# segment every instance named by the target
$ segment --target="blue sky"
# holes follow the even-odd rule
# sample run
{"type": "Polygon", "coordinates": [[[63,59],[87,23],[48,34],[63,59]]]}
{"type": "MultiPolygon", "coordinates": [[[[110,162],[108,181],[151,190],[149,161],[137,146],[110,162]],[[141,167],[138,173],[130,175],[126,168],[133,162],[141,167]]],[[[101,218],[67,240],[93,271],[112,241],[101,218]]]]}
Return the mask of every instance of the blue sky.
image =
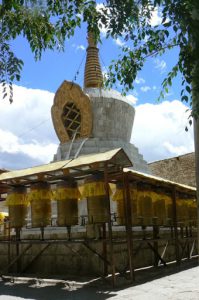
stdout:
{"type": "MultiPolygon", "coordinates": [[[[65,51],[63,52],[47,50],[42,56],[41,60],[36,62],[26,40],[22,37],[17,38],[12,44],[15,52],[17,56],[23,59],[24,63],[20,85],[27,87],[35,88],[55,92],[57,88],[64,79],[73,80],[78,70],[79,72],[76,82],[82,86],[83,84],[83,77],[87,43],[86,36],[86,27],[84,24],[81,29],[77,28],[74,37],[73,37],[65,43],[65,51]]],[[[155,102],[159,94],[160,86],[162,81],[175,63],[179,50],[175,49],[160,57],[148,59],[142,71],[138,75],[138,79],[135,83],[135,94],[139,93],[139,103],[145,103],[146,101],[155,102]],[[141,80],[138,84],[138,82],[141,77],[141,80]]],[[[117,59],[119,53],[121,53],[121,46],[123,42],[120,38],[114,40],[110,38],[106,39],[102,33],[102,44],[98,45],[100,52],[100,60],[103,71],[109,66],[112,59],[117,59]]],[[[175,80],[174,84],[169,94],[165,99],[172,100],[173,97],[179,98],[180,90],[180,80],[175,80]]],[[[121,92],[121,88],[118,83],[116,87],[121,92]]]]}
{"type": "MultiPolygon", "coordinates": [[[[85,63],[87,42],[86,37],[86,25],[80,29],[77,29],[74,37],[67,41],[65,47],[65,52],[51,51],[47,51],[43,53],[41,61],[35,62],[33,55],[30,50],[28,43],[21,36],[12,42],[12,46],[17,56],[24,61],[24,67],[21,75],[21,81],[17,83],[14,89],[14,102],[11,106],[5,99],[0,102],[0,136],[1,140],[0,151],[0,168],[16,169],[48,162],[53,159],[53,154],[55,153],[59,143],[52,125],[50,111],[53,101],[54,94],[64,80],[72,81],[79,70],[76,82],[83,87],[84,67],[85,63]],[[82,62],[81,69],[78,68],[82,62]]],[[[161,57],[149,59],[135,81],[135,87],[134,91],[129,92],[129,98],[136,109],[136,114],[131,142],[137,146],[147,161],[153,161],[179,155],[193,151],[193,136],[192,127],[187,134],[184,129],[188,122],[188,113],[186,113],[186,106],[179,101],[180,97],[180,77],[175,80],[171,89],[165,99],[165,102],[157,103],[157,98],[159,94],[161,82],[169,71],[175,62],[179,51],[176,49],[161,57]]],[[[105,71],[111,60],[118,57],[117,56],[121,51],[122,40],[105,39],[102,31],[102,44],[99,45],[100,53],[100,60],[103,71],[105,71]]],[[[154,12],[153,20],[154,24],[160,22],[160,17],[158,13],[154,12]]],[[[115,89],[121,91],[121,87],[118,83],[115,89]]]]}

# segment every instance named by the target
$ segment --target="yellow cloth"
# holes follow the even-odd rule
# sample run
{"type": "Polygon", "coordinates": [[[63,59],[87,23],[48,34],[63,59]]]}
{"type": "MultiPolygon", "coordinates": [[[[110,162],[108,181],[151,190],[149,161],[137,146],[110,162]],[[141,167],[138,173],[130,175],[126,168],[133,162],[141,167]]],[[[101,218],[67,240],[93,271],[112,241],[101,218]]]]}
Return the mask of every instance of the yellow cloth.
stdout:
{"type": "MultiPolygon", "coordinates": [[[[81,196],[81,198],[91,197],[96,196],[101,196],[106,195],[105,184],[103,181],[95,181],[97,182],[92,182],[86,183],[83,185],[79,187],[80,192],[81,196]]],[[[109,192],[110,196],[112,192],[109,186],[109,192]]]]}
{"type": "Polygon", "coordinates": [[[41,201],[48,200],[52,200],[53,198],[53,194],[51,190],[43,189],[33,189],[33,191],[32,189],[28,195],[28,198],[30,202],[34,200],[41,201]]]}
{"type": "Polygon", "coordinates": [[[10,193],[9,195],[8,193],[5,204],[8,206],[23,205],[28,206],[29,204],[29,200],[27,194],[21,193],[10,193]]]}
{"type": "Polygon", "coordinates": [[[59,200],[74,199],[79,199],[80,197],[81,196],[79,191],[78,188],[60,187],[62,188],[57,188],[53,193],[53,199],[59,201],[59,200]]]}
{"type": "MultiPolygon", "coordinates": [[[[117,188],[115,193],[114,194],[112,198],[113,201],[119,201],[123,199],[123,189],[121,188],[117,189],[119,188],[117,188]]],[[[131,188],[130,191],[130,199],[135,200],[137,196],[137,192],[136,190],[131,188]]]]}

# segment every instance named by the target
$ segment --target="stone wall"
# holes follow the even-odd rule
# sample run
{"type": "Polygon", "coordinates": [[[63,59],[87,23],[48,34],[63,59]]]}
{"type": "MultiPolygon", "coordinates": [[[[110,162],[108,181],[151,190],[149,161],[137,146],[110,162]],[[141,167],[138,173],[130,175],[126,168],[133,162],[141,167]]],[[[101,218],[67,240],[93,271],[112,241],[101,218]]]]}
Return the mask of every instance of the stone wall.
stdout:
{"type": "Polygon", "coordinates": [[[193,152],[194,153],[190,153],[176,157],[175,157],[168,159],[158,161],[151,163],[147,164],[152,174],[175,182],[192,186],[196,186],[195,175],[195,153],[193,152]]]}
{"type": "Polygon", "coordinates": [[[131,137],[132,130],[134,121],[135,111],[134,107],[125,101],[125,97],[122,97],[120,94],[113,90],[107,91],[96,89],[87,89],[86,91],[90,97],[92,108],[93,120],[92,137],[96,138],[121,140],[125,142],[129,142],[131,137]]]}
{"type": "MultiPolygon", "coordinates": [[[[59,228],[50,229],[46,228],[46,241],[39,241],[39,229],[28,230],[33,234],[28,233],[31,240],[25,240],[19,244],[19,253],[23,253],[19,261],[18,266],[22,274],[39,274],[39,276],[62,275],[66,276],[77,275],[83,275],[98,276],[103,274],[104,264],[99,255],[103,255],[103,240],[99,239],[85,239],[80,242],[80,237],[85,237],[85,227],[81,232],[73,227],[72,240],[67,242],[66,238],[66,234],[63,229],[59,228]],[[55,242],[48,243],[50,236],[55,242]],[[90,251],[91,248],[94,252],[90,251]]],[[[153,265],[155,257],[151,247],[156,247],[160,255],[165,249],[166,242],[169,238],[169,243],[164,256],[164,260],[168,262],[176,260],[174,239],[170,238],[170,229],[161,231],[157,245],[154,245],[151,239],[153,234],[152,229],[148,227],[144,232],[141,228],[137,228],[134,232],[133,250],[133,264],[136,269],[146,267],[153,265]],[[142,242],[143,234],[146,239],[142,242]]],[[[113,233],[114,241],[118,241],[113,246],[116,270],[125,271],[128,266],[128,255],[127,244],[125,240],[124,226],[113,228],[113,233]]],[[[16,243],[12,242],[8,243],[0,241],[0,271],[4,273],[8,264],[16,259],[17,253],[16,243]]],[[[17,272],[17,264],[15,262],[9,270],[12,274],[17,272]]],[[[110,262],[110,250],[109,243],[107,243],[107,258],[110,262]]],[[[185,250],[182,256],[185,258],[187,254],[185,250]]],[[[23,236],[29,231],[24,229],[23,236]]],[[[197,249],[195,247],[193,255],[196,254],[197,249]]],[[[185,244],[185,238],[180,242],[185,244]]],[[[111,269],[109,265],[109,273],[111,269]]]]}

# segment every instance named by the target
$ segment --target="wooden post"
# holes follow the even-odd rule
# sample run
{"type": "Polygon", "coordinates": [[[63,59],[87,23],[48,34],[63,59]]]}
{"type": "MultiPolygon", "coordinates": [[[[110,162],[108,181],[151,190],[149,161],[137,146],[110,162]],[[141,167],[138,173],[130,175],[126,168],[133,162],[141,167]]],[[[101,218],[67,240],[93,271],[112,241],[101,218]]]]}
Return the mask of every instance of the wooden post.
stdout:
{"type": "Polygon", "coordinates": [[[109,243],[109,248],[111,261],[112,277],[112,284],[114,288],[116,283],[115,268],[115,261],[114,254],[113,241],[112,230],[111,213],[110,203],[109,190],[108,179],[108,175],[107,164],[105,164],[104,175],[104,179],[106,195],[108,203],[108,212],[109,216],[108,221],[108,225],[109,243]]]}
{"type": "Polygon", "coordinates": [[[44,226],[40,227],[41,233],[41,240],[44,241],[44,227],[42,227],[44,226]]]}
{"type": "Polygon", "coordinates": [[[8,234],[8,266],[10,264],[11,258],[11,232],[10,221],[7,221],[6,223],[6,227],[8,224],[8,231],[9,229],[8,234]]]}
{"type": "Polygon", "coordinates": [[[133,257],[133,253],[132,234],[132,219],[131,200],[129,186],[129,178],[128,173],[123,173],[123,190],[125,211],[126,227],[127,239],[128,257],[129,262],[130,278],[132,282],[133,282],[135,278],[134,277],[133,257]]]}
{"type": "Polygon", "coordinates": [[[180,258],[179,247],[178,234],[177,221],[177,217],[176,200],[176,190],[175,185],[172,190],[172,200],[173,216],[174,233],[175,246],[176,262],[178,264],[180,264],[180,258]]]}
{"type": "Polygon", "coordinates": [[[103,246],[102,244],[103,250],[103,256],[105,260],[104,261],[104,271],[103,269],[104,273],[105,278],[108,274],[108,270],[107,257],[107,249],[106,234],[106,225],[104,222],[103,227],[103,246]]]}
{"type": "MultiPolygon", "coordinates": [[[[20,234],[21,228],[15,228],[16,236],[16,256],[19,257],[20,253],[20,244],[19,246],[20,238],[20,234]]],[[[21,271],[21,261],[20,257],[17,261],[17,273],[20,273],[21,271]]]]}
{"type": "Polygon", "coordinates": [[[155,250],[154,257],[154,266],[157,267],[159,262],[159,258],[157,254],[159,250],[159,247],[157,239],[158,239],[159,235],[159,226],[156,224],[154,224],[153,227],[153,237],[154,241],[153,246],[155,250]]]}

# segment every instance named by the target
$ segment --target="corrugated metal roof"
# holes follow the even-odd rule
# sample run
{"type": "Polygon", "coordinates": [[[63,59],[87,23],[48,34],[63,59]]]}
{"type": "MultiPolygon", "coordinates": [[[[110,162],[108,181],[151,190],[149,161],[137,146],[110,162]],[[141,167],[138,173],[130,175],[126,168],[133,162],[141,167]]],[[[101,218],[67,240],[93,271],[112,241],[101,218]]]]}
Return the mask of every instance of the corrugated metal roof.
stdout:
{"type": "Polygon", "coordinates": [[[75,159],[66,160],[47,164],[30,168],[20,170],[12,171],[7,172],[0,174],[0,182],[3,181],[28,177],[36,175],[49,173],[65,169],[76,168],[98,162],[107,162],[112,160],[112,159],[117,161],[122,166],[131,166],[132,164],[123,149],[119,148],[120,149],[115,149],[102,153],[92,154],[81,156],[75,159]]]}
{"type": "Polygon", "coordinates": [[[133,170],[129,168],[123,168],[124,172],[130,172],[132,176],[135,176],[141,179],[145,179],[151,182],[157,182],[168,185],[172,185],[180,188],[189,190],[190,191],[196,192],[196,189],[197,188],[186,185],[171,181],[157,176],[154,176],[150,174],[148,174],[133,170]]]}
{"type": "Polygon", "coordinates": [[[109,151],[102,153],[91,154],[82,156],[80,156],[77,158],[70,161],[67,165],[63,167],[63,169],[72,168],[88,165],[99,162],[105,162],[112,161],[115,157],[116,159],[116,161],[114,160],[115,165],[117,163],[124,167],[128,165],[129,166],[133,165],[132,164],[130,160],[126,154],[123,149],[119,148],[117,149],[109,150],[109,151]]]}
{"type": "Polygon", "coordinates": [[[12,171],[7,172],[0,174],[0,181],[4,181],[4,180],[24,177],[34,175],[56,171],[60,169],[69,163],[72,160],[65,160],[63,161],[55,162],[43,165],[37,166],[30,168],[12,171]]]}
{"type": "MultiPolygon", "coordinates": [[[[79,158],[55,162],[30,168],[20,170],[12,171],[7,172],[0,174],[0,181],[1,185],[7,181],[12,180],[18,179],[22,178],[27,180],[32,179],[32,177],[44,174],[52,174],[62,170],[71,169],[81,169],[81,167],[91,165],[95,163],[103,163],[107,162],[110,164],[116,165],[118,164],[123,167],[127,167],[132,165],[128,157],[123,149],[119,148],[120,149],[115,149],[102,153],[91,154],[77,157],[79,158]]],[[[132,177],[144,182],[158,185],[158,183],[163,186],[163,185],[170,186],[175,186],[179,189],[186,190],[192,193],[196,192],[196,188],[174,182],[158,177],[148,174],[136,171],[129,168],[123,168],[124,172],[130,172],[132,177]]]]}

